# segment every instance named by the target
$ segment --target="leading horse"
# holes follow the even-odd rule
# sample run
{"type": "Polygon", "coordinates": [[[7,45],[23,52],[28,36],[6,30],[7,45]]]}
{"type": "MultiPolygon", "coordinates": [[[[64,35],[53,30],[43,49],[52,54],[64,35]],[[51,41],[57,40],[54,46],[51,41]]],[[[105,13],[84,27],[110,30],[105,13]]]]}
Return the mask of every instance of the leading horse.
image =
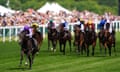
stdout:
{"type": "Polygon", "coordinates": [[[33,48],[34,46],[34,45],[30,37],[28,35],[27,37],[28,31],[22,31],[22,32],[18,34],[20,42],[19,43],[21,47],[21,49],[20,56],[21,54],[20,63],[20,67],[22,64],[22,62],[24,54],[26,55],[29,61],[29,67],[31,70],[33,62],[36,52],[40,51],[39,50],[39,45],[41,45],[43,38],[41,33],[36,31],[33,35],[33,37],[35,41],[34,40],[36,47],[37,48],[33,48]]]}

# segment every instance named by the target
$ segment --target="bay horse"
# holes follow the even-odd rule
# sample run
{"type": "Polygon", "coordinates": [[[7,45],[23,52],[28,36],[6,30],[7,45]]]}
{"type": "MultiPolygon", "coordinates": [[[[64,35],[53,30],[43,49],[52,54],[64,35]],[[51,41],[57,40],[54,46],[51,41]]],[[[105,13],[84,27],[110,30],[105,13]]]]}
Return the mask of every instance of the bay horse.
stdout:
{"type": "Polygon", "coordinates": [[[58,33],[56,29],[53,29],[48,27],[48,50],[50,50],[49,47],[50,49],[50,41],[52,44],[53,49],[51,48],[51,51],[52,49],[54,53],[56,51],[56,47],[58,38],[58,33]]]}
{"type": "Polygon", "coordinates": [[[21,47],[20,58],[20,67],[22,64],[22,62],[24,54],[26,55],[29,61],[29,69],[33,68],[32,67],[33,62],[36,52],[40,51],[39,50],[38,46],[39,48],[39,43],[41,46],[42,40],[43,38],[41,33],[40,32],[36,32],[33,34],[33,38],[35,38],[34,41],[35,39],[34,43],[35,41],[36,48],[32,48],[34,47],[32,40],[29,36],[25,35],[29,33],[29,31],[22,31],[22,32],[18,34],[20,42],[19,43],[21,47]]]}
{"type": "Polygon", "coordinates": [[[100,52],[102,55],[102,47],[104,47],[105,39],[104,35],[105,35],[104,27],[103,29],[102,27],[99,33],[98,31],[98,35],[99,43],[100,52]]]}
{"type": "Polygon", "coordinates": [[[97,36],[95,31],[91,28],[89,27],[91,26],[86,26],[85,33],[85,45],[87,53],[87,56],[89,56],[89,46],[92,45],[92,56],[94,56],[94,52],[96,44],[97,36]]]}
{"type": "Polygon", "coordinates": [[[102,54],[102,45],[104,47],[105,53],[105,57],[106,55],[107,48],[108,48],[109,54],[110,57],[111,55],[111,50],[113,46],[114,48],[115,56],[116,54],[115,41],[115,30],[113,28],[112,33],[109,32],[110,24],[108,22],[106,25],[107,28],[101,31],[100,31],[98,35],[99,35],[99,39],[100,51],[102,54]]]}
{"type": "Polygon", "coordinates": [[[40,48],[42,44],[43,40],[43,34],[39,31],[35,30],[33,36],[32,36],[37,42],[38,47],[37,45],[38,48],[38,53],[40,50],[40,48]]]}
{"type": "Polygon", "coordinates": [[[87,51],[85,49],[85,41],[84,34],[80,29],[79,25],[74,25],[74,36],[75,34],[74,39],[74,46],[77,46],[77,50],[79,54],[81,50],[81,54],[83,54],[83,50],[87,51]]]}
{"type": "Polygon", "coordinates": [[[58,36],[59,40],[60,52],[63,52],[64,56],[65,54],[66,42],[68,41],[69,42],[70,52],[72,51],[71,46],[71,44],[72,36],[70,32],[65,30],[64,27],[65,26],[61,23],[59,26],[59,36],[58,34],[59,38],[58,36]],[[62,46],[63,46],[63,47],[62,48],[62,46]]]}

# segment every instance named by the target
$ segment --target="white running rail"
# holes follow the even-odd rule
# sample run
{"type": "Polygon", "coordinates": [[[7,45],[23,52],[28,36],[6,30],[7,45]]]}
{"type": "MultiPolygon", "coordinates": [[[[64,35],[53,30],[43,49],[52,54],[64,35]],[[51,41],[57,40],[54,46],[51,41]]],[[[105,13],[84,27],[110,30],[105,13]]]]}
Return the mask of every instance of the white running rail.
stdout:
{"type": "MultiPolygon", "coordinates": [[[[9,40],[11,42],[13,40],[17,41],[18,40],[18,36],[17,35],[20,29],[24,27],[22,26],[7,26],[3,27],[0,27],[0,41],[6,42],[4,41],[9,40]]],[[[118,32],[119,31],[120,33],[120,21],[113,21],[112,23],[114,27],[116,32],[118,32]]],[[[39,25],[39,28],[43,34],[43,37],[45,37],[46,29],[46,25],[39,25]]],[[[73,26],[77,23],[69,23],[69,27],[72,33],[73,33],[73,26]]],[[[95,31],[98,32],[98,26],[99,22],[95,22],[95,31]]]]}

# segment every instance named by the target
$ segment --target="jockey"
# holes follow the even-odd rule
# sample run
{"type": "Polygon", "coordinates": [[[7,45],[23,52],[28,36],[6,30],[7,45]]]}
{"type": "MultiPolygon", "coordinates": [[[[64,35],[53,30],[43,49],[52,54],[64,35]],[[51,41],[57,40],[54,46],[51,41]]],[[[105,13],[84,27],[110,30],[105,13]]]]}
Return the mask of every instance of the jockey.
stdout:
{"type": "Polygon", "coordinates": [[[30,26],[26,25],[25,24],[24,28],[21,29],[19,33],[24,32],[22,31],[26,31],[26,33],[27,31],[26,36],[30,36],[30,26]]]}
{"type": "Polygon", "coordinates": [[[104,18],[102,18],[99,25],[100,30],[103,30],[104,28],[105,23],[106,25],[107,20],[104,18]]]}
{"type": "Polygon", "coordinates": [[[37,28],[39,27],[38,23],[32,23],[31,27],[32,29],[32,35],[36,34],[34,33],[38,31],[37,28]]]}
{"type": "Polygon", "coordinates": [[[37,51],[38,50],[37,46],[37,42],[35,38],[33,37],[35,37],[35,33],[38,32],[37,28],[39,27],[38,23],[35,22],[31,24],[31,28],[30,37],[31,35],[33,36],[29,38],[31,38],[33,45],[33,49],[34,47],[37,51]]]}
{"type": "Polygon", "coordinates": [[[62,20],[61,21],[62,26],[63,25],[65,32],[65,36],[69,35],[67,34],[71,32],[69,32],[69,27],[68,22],[64,19],[62,20]]]}
{"type": "Polygon", "coordinates": [[[36,30],[37,31],[38,26],[39,27],[37,23],[32,23],[32,25],[31,26],[25,25],[23,29],[20,31],[28,31],[27,35],[25,36],[29,36],[31,39],[34,34],[36,30]]]}
{"type": "Polygon", "coordinates": [[[84,32],[84,20],[82,19],[79,20],[78,18],[79,23],[80,21],[79,26],[81,31],[84,32]]]}
{"type": "Polygon", "coordinates": [[[90,29],[90,30],[95,31],[94,23],[90,20],[89,20],[86,25],[85,27],[85,31],[88,26],[90,29]]]}
{"type": "Polygon", "coordinates": [[[69,26],[67,21],[65,19],[60,22],[63,24],[65,32],[66,31],[70,30],[69,29],[69,26]]]}
{"type": "Polygon", "coordinates": [[[21,29],[20,33],[24,31],[28,32],[26,34],[26,36],[28,36],[32,42],[33,46],[33,49],[34,47],[37,51],[37,42],[34,38],[34,35],[37,30],[38,26],[39,27],[37,23],[32,23],[32,25],[31,26],[27,25],[25,25],[23,29],[21,29]]]}
{"type": "Polygon", "coordinates": [[[53,20],[49,20],[48,24],[48,28],[53,29],[55,29],[55,22],[54,24],[53,20]]]}
{"type": "Polygon", "coordinates": [[[111,20],[107,20],[104,26],[104,30],[109,32],[112,33],[113,27],[111,22],[109,21],[111,20]]]}

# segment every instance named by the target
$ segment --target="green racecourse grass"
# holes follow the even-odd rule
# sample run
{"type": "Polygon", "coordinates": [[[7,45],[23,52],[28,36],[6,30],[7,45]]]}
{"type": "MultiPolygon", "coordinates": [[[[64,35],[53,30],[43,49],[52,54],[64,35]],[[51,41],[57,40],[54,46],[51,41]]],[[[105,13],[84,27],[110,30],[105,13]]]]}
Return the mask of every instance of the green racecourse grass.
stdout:
{"type": "Polygon", "coordinates": [[[71,53],[69,52],[68,43],[67,46],[66,55],[61,55],[63,54],[59,52],[59,48],[57,46],[57,52],[53,53],[54,52],[47,51],[47,41],[46,39],[44,40],[40,51],[38,56],[35,57],[34,63],[32,69],[33,70],[28,70],[26,66],[24,66],[25,59],[23,62],[23,63],[22,67],[19,67],[20,52],[20,48],[17,42],[6,42],[4,43],[0,42],[0,72],[120,72],[120,40],[120,33],[117,33],[116,36],[116,43],[117,55],[116,57],[114,52],[113,51],[111,57],[107,55],[105,58],[103,53],[102,56],[99,51],[98,42],[95,51],[95,56],[92,56],[86,57],[85,53],[84,55],[77,55],[74,50],[74,48],[72,48],[72,52],[71,53]]]}

